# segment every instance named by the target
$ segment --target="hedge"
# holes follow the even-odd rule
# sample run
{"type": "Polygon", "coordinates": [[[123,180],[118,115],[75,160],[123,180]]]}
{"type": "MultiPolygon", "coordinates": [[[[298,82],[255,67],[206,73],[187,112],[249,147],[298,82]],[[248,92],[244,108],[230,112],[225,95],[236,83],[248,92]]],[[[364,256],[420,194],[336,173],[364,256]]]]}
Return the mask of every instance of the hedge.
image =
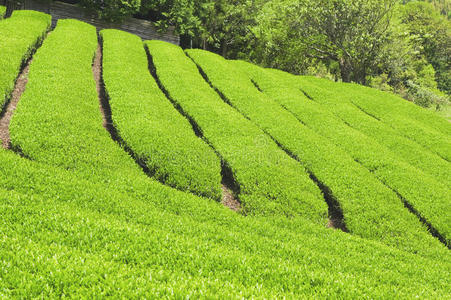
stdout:
{"type": "Polygon", "coordinates": [[[361,87],[354,84],[338,84],[331,81],[315,79],[322,87],[327,89],[337,95],[336,100],[345,103],[350,103],[356,106],[364,113],[383,123],[388,125],[395,130],[398,134],[407,138],[430,150],[448,162],[451,162],[451,131],[449,123],[438,116],[432,117],[429,115],[433,112],[421,112],[421,108],[412,108],[415,104],[408,102],[397,97],[387,97],[388,93],[384,93],[368,88],[361,87]]]}
{"type": "Polygon", "coordinates": [[[257,89],[246,74],[218,55],[202,50],[187,50],[188,55],[194,60],[205,74],[208,80],[235,109],[251,120],[266,132],[306,167],[321,182],[329,189],[341,206],[347,227],[351,233],[370,239],[380,241],[407,251],[435,256],[442,252],[448,250],[438,240],[431,236],[417,218],[406,209],[396,194],[382,183],[368,170],[358,163],[347,153],[303,124],[284,108],[257,89]]]}
{"type": "Polygon", "coordinates": [[[146,41],[153,65],[156,69],[156,75],[162,86],[174,103],[179,107],[183,114],[188,116],[198,127],[204,137],[218,153],[223,161],[230,169],[234,179],[238,186],[238,197],[242,204],[246,214],[263,215],[283,215],[292,216],[301,215],[322,224],[326,224],[327,207],[318,187],[312,182],[302,166],[286,154],[261,130],[226,104],[209,86],[203,79],[196,66],[184,53],[180,47],[159,41],[146,41]]]}
{"type": "MultiPolygon", "coordinates": [[[[369,170],[383,183],[394,190],[419,212],[440,234],[448,245],[451,233],[451,216],[448,212],[451,208],[451,195],[449,191],[449,181],[447,186],[440,183],[432,176],[403,161],[400,157],[370,137],[351,127],[334,115],[324,106],[308,99],[300,90],[292,86],[292,81],[286,79],[282,76],[278,76],[256,66],[243,62],[233,62],[237,67],[247,73],[250,78],[256,83],[263,92],[293,114],[299,120],[316,132],[347,152],[351,157],[369,170]]],[[[447,168],[447,177],[451,179],[451,169],[447,168]]]]}
{"type": "Polygon", "coordinates": [[[344,121],[345,123],[377,141],[380,144],[385,146],[394,153],[398,154],[399,158],[433,176],[435,180],[447,185],[451,186],[451,165],[445,160],[411,140],[399,134],[390,126],[379,121],[364,113],[352,104],[336,100],[340,94],[332,92],[331,89],[325,88],[313,83],[316,79],[305,77],[300,77],[295,81],[307,95],[344,121]]]}
{"type": "Polygon", "coordinates": [[[14,11],[11,17],[0,21],[0,106],[3,106],[10,96],[14,88],[15,81],[19,73],[24,62],[29,59],[32,53],[44,38],[46,33],[50,27],[51,23],[51,17],[43,13],[32,11],[20,10],[22,11],[14,11]]]}
{"type": "Polygon", "coordinates": [[[221,168],[219,159],[211,148],[202,140],[196,136],[191,125],[171,104],[159,88],[149,71],[147,65],[147,57],[141,39],[137,36],[116,30],[104,30],[100,32],[103,43],[103,77],[111,108],[113,122],[121,137],[133,151],[139,160],[143,161],[157,179],[168,185],[219,200],[221,196],[221,168]]]}

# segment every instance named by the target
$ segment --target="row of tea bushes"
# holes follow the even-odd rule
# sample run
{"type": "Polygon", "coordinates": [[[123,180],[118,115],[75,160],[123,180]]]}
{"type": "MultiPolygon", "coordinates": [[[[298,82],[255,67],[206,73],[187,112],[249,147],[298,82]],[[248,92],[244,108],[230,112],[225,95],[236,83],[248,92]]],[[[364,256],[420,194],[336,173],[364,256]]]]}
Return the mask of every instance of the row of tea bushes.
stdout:
{"type": "Polygon", "coordinates": [[[239,187],[239,198],[246,214],[267,215],[282,215],[293,216],[300,215],[325,225],[327,214],[327,207],[319,189],[309,177],[304,168],[280,149],[275,142],[256,126],[225,103],[203,79],[196,66],[184,53],[180,47],[159,41],[148,41],[146,44],[153,64],[156,69],[156,75],[162,86],[181,111],[196,123],[203,135],[230,168],[234,178],[239,187]]]}
{"type": "MultiPolygon", "coordinates": [[[[300,90],[292,86],[290,80],[286,80],[285,76],[279,76],[257,66],[243,62],[234,62],[238,68],[246,72],[251,79],[255,82],[264,93],[277,102],[307,126],[347,152],[351,157],[369,170],[382,182],[397,192],[440,232],[448,245],[451,232],[451,215],[447,212],[451,211],[451,196],[449,189],[451,182],[447,185],[441,184],[432,176],[425,173],[404,161],[394,153],[368,136],[348,125],[332,113],[325,107],[318,103],[308,99],[300,90]]],[[[443,170],[447,179],[451,180],[451,169],[449,166],[443,170]]]]}
{"type": "Polygon", "coordinates": [[[350,232],[369,239],[377,240],[410,252],[434,256],[441,256],[443,251],[448,251],[440,242],[427,232],[426,228],[417,218],[406,209],[396,193],[382,183],[367,169],[357,162],[349,154],[332,143],[329,139],[319,135],[299,121],[294,115],[256,88],[245,72],[241,70],[220,56],[203,50],[187,50],[188,55],[196,62],[214,88],[218,90],[229,103],[245,116],[251,120],[266,132],[284,148],[294,156],[329,189],[342,208],[345,222],[350,232]]]}
{"type": "Polygon", "coordinates": [[[103,79],[109,100],[113,123],[122,138],[140,160],[144,162],[157,179],[168,185],[219,200],[221,196],[221,167],[219,159],[211,148],[201,139],[196,136],[191,125],[171,104],[160,89],[148,70],[146,53],[140,37],[118,30],[104,30],[100,32],[103,45],[103,79]]]}
{"type": "MultiPolygon", "coordinates": [[[[44,38],[51,25],[51,16],[39,12],[22,10],[20,11],[14,11],[11,17],[0,21],[0,107],[4,105],[6,100],[10,97],[14,87],[15,81],[24,62],[28,60],[33,52],[44,38]]],[[[1,7],[0,14],[1,16],[1,7]]]]}

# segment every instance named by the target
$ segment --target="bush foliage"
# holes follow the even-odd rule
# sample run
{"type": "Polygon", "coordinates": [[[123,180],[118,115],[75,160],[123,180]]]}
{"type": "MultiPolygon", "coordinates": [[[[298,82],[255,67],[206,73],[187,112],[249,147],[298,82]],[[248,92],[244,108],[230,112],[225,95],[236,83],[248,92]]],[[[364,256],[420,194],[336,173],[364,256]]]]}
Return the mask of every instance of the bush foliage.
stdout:
{"type": "Polygon", "coordinates": [[[141,39],[137,36],[116,30],[104,30],[100,32],[103,44],[103,77],[111,108],[113,122],[120,136],[136,155],[139,160],[143,161],[157,179],[168,185],[219,200],[221,196],[221,168],[219,159],[211,148],[201,139],[196,136],[191,125],[171,104],[160,89],[147,68],[147,57],[141,39]]]}

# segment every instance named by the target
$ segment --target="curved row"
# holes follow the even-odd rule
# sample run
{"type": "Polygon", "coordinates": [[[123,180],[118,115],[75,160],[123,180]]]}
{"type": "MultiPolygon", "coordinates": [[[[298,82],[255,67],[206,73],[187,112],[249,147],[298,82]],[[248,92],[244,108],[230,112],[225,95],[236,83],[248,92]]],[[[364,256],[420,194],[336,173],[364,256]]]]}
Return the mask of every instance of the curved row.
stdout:
{"type": "Polygon", "coordinates": [[[408,251],[434,256],[440,256],[442,252],[447,250],[439,241],[430,235],[417,218],[406,210],[397,195],[384,185],[367,170],[346,153],[324,137],[320,136],[303,124],[284,108],[261,92],[254,86],[248,76],[223,58],[213,53],[201,50],[187,50],[188,54],[200,67],[206,75],[211,83],[236,109],[263,129],[301,162],[324,184],[328,187],[341,205],[346,224],[350,232],[366,238],[384,242],[408,251]]]}
{"type": "Polygon", "coordinates": [[[29,58],[36,47],[43,39],[51,24],[51,16],[43,13],[32,11],[14,11],[11,17],[0,21],[0,107],[3,106],[13,90],[16,78],[18,75],[22,65],[29,58]]]}
{"type": "Polygon", "coordinates": [[[449,297],[450,283],[444,280],[450,267],[449,260],[433,260],[410,254],[300,220],[246,218],[229,211],[213,201],[200,202],[196,197],[167,189],[165,205],[152,206],[151,196],[141,198],[122,193],[106,185],[80,179],[71,172],[35,163],[0,149],[0,196],[2,244],[0,254],[3,264],[8,266],[7,272],[2,272],[0,287],[6,297],[50,297],[65,294],[74,294],[91,298],[107,295],[121,297],[147,297],[178,296],[245,297],[295,298],[321,295],[343,297],[413,297],[419,294],[427,298],[449,297]]]}
{"type": "Polygon", "coordinates": [[[119,30],[104,30],[100,32],[103,45],[103,79],[108,96],[111,109],[113,122],[121,137],[133,151],[146,165],[159,181],[182,190],[188,190],[196,194],[216,199],[220,199],[221,168],[219,159],[214,152],[206,143],[196,136],[190,124],[171,104],[160,89],[149,72],[147,65],[147,57],[141,39],[137,36],[119,30]]]}
{"type": "MultiPolygon", "coordinates": [[[[344,121],[346,124],[372,138],[389,149],[394,153],[398,154],[399,158],[433,176],[435,180],[447,185],[451,185],[451,165],[445,160],[420,145],[396,132],[394,129],[387,125],[362,112],[352,104],[335,101],[333,100],[340,96],[327,89],[312,83],[313,81],[308,77],[301,77],[295,80],[301,83],[301,89],[309,95],[311,99],[344,121]]],[[[282,75],[278,72],[276,76],[282,75]]]]}
{"type": "MultiPolygon", "coordinates": [[[[442,235],[448,245],[451,234],[451,196],[449,192],[450,180],[446,186],[436,182],[435,178],[404,162],[397,155],[367,136],[347,125],[340,119],[329,112],[327,108],[309,99],[298,89],[292,87],[290,80],[284,80],[284,76],[277,76],[257,66],[243,62],[233,62],[237,67],[246,72],[265,94],[280,104],[308,127],[343,149],[355,160],[372,172],[376,177],[403,197],[442,235]]],[[[447,168],[446,178],[451,179],[451,168],[447,168]]]]}
{"type": "Polygon", "coordinates": [[[232,171],[235,180],[239,185],[240,190],[238,196],[244,207],[245,212],[249,214],[267,214],[300,215],[325,225],[327,212],[327,207],[317,186],[312,182],[302,166],[287,155],[262,131],[226,104],[220,98],[203,79],[193,62],[186,56],[180,47],[159,41],[149,41],[145,42],[156,70],[157,78],[170,97],[199,127],[203,135],[219,154],[232,171]]]}
{"type": "Polygon", "coordinates": [[[434,112],[423,108],[408,101],[393,93],[391,93],[374,89],[361,85],[346,83],[342,85],[343,91],[349,91],[351,88],[358,96],[357,103],[362,103],[366,97],[366,99],[371,99],[370,103],[378,104],[378,107],[372,107],[371,110],[375,112],[378,116],[390,118],[394,116],[402,116],[424,126],[440,133],[446,136],[451,136],[451,129],[448,121],[442,118],[438,118],[434,112]]]}
{"type": "Polygon", "coordinates": [[[0,20],[3,19],[6,13],[6,7],[1,5],[0,6],[0,20]]]}
{"type": "Polygon", "coordinates": [[[334,101],[345,104],[350,103],[354,105],[367,114],[379,121],[392,127],[398,134],[410,139],[440,156],[448,162],[451,162],[451,142],[449,129],[450,125],[446,121],[439,118],[428,117],[428,112],[417,111],[421,108],[412,108],[413,104],[396,97],[385,97],[386,93],[364,87],[354,84],[338,84],[328,80],[313,78],[309,78],[310,81],[315,82],[323,88],[327,89],[335,95],[334,101]],[[427,120],[435,120],[435,122],[427,122],[427,120]]]}

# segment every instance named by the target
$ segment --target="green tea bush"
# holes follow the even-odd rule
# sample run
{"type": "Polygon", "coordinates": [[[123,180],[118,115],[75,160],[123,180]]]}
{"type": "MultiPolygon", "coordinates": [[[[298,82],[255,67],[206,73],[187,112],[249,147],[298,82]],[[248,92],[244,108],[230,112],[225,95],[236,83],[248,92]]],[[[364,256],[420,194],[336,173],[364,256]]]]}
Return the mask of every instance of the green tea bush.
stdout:
{"type": "Polygon", "coordinates": [[[451,167],[447,166],[447,185],[441,184],[432,176],[403,161],[403,159],[373,139],[354,129],[332,114],[325,106],[310,100],[284,76],[277,76],[260,67],[244,62],[233,62],[238,68],[246,72],[251,79],[255,82],[264,93],[281,105],[307,126],[347,152],[351,157],[372,172],[379,180],[399,194],[439,231],[445,241],[449,245],[451,230],[451,216],[448,212],[451,208],[451,196],[449,192],[451,181],[451,167]]]}
{"type": "Polygon", "coordinates": [[[449,297],[450,282],[445,279],[450,265],[449,260],[433,260],[410,254],[300,220],[245,218],[221,207],[212,201],[198,205],[195,197],[176,192],[166,199],[175,212],[151,205],[147,199],[129,198],[104,185],[97,185],[90,181],[82,182],[71,172],[46,167],[0,150],[0,166],[2,188],[7,180],[9,189],[0,188],[0,208],[2,219],[0,225],[2,246],[0,252],[2,263],[0,286],[5,297],[52,297],[74,294],[89,298],[106,296],[121,297],[223,297],[227,298],[246,297],[284,297],[293,298],[318,296],[357,297],[411,297],[419,295],[429,298],[449,297]],[[29,189],[23,188],[19,181],[27,182],[29,189]],[[50,197],[55,191],[59,197],[50,197]],[[184,208],[178,213],[176,207],[184,208]]]}
{"type": "Polygon", "coordinates": [[[428,111],[393,94],[376,90],[356,84],[338,84],[331,81],[317,79],[318,84],[340,96],[336,98],[344,103],[351,103],[356,106],[361,110],[393,128],[397,133],[410,139],[433,152],[449,162],[451,158],[451,127],[447,121],[442,118],[437,118],[432,111],[428,111]]]}
{"type": "Polygon", "coordinates": [[[221,199],[221,168],[219,159],[211,148],[202,140],[196,136],[190,124],[171,104],[160,89],[147,68],[147,57],[141,39],[137,36],[116,30],[104,30],[100,32],[103,43],[103,77],[111,108],[113,122],[121,137],[133,151],[140,160],[144,162],[157,179],[171,186],[216,199],[221,199]]]}
{"type": "Polygon", "coordinates": [[[160,41],[147,41],[146,43],[159,81],[170,97],[185,115],[189,116],[197,125],[205,138],[221,157],[224,162],[231,170],[233,177],[239,188],[238,197],[244,207],[244,212],[248,214],[261,215],[281,215],[293,216],[300,215],[322,224],[326,224],[327,207],[318,187],[312,182],[302,166],[285,153],[261,130],[226,104],[209,86],[203,79],[196,66],[184,53],[180,47],[160,41]]]}
{"type": "Polygon", "coordinates": [[[211,83],[233,107],[260,127],[298,160],[322,183],[329,188],[332,194],[341,206],[347,227],[351,233],[370,239],[380,241],[407,251],[434,256],[441,251],[448,251],[438,240],[431,236],[417,218],[406,209],[396,194],[382,183],[367,169],[357,162],[345,151],[336,146],[328,139],[317,134],[299,121],[296,117],[256,88],[245,72],[241,71],[223,58],[213,53],[201,50],[187,50],[188,55],[195,61],[211,83]]]}
{"type": "MultiPolygon", "coordinates": [[[[312,100],[321,104],[323,108],[328,110],[344,121],[345,123],[377,141],[380,144],[388,148],[400,158],[412,165],[433,176],[435,180],[447,185],[451,185],[450,170],[451,167],[448,162],[415,142],[403,136],[390,126],[364,113],[351,103],[340,100],[339,98],[348,97],[348,95],[339,93],[329,87],[322,87],[320,83],[316,78],[306,77],[297,77],[291,76],[290,78],[295,80],[292,86],[298,86],[312,98],[312,100]]],[[[270,72],[276,73],[278,77],[283,76],[281,72],[276,72],[272,70],[270,72]]]]}
{"type": "Polygon", "coordinates": [[[422,257],[318,225],[302,218],[266,217],[244,217],[213,201],[175,190],[145,176],[132,160],[109,136],[102,126],[95,86],[90,66],[97,46],[95,28],[72,20],[62,20],[37,53],[31,65],[27,89],[20,102],[13,131],[16,137],[16,146],[23,148],[21,155],[0,148],[0,295],[5,298],[59,298],[74,295],[83,298],[310,298],[314,297],[353,298],[415,298],[446,299],[450,297],[451,283],[448,279],[451,263],[448,251],[437,259],[422,257]],[[32,135],[25,133],[37,126],[32,135]]]}
{"type": "Polygon", "coordinates": [[[19,11],[14,11],[11,17],[0,21],[0,108],[9,97],[14,87],[15,81],[18,75],[22,65],[30,56],[37,46],[43,39],[51,24],[51,16],[43,13],[32,11],[21,10],[19,11]]]}

